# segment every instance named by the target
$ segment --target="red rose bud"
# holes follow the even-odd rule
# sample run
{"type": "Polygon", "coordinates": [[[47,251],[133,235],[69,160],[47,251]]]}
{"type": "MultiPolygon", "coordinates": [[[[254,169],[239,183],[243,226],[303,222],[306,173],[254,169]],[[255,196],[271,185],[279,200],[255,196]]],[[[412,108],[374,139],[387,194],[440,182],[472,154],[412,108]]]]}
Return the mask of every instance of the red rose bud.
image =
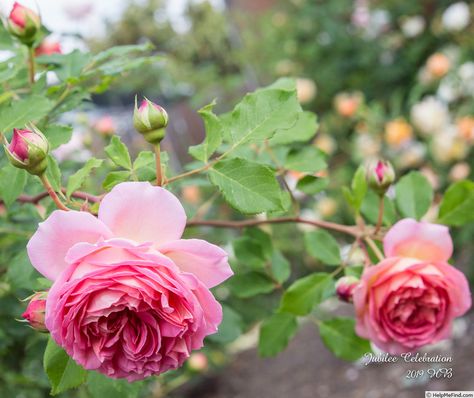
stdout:
{"type": "Polygon", "coordinates": [[[50,39],[46,39],[41,42],[41,43],[35,50],[35,55],[37,56],[48,55],[57,54],[61,54],[62,52],[61,47],[59,42],[50,39]]]}
{"type": "Polygon", "coordinates": [[[49,144],[45,136],[40,131],[33,127],[32,130],[24,130],[14,129],[13,135],[10,143],[5,146],[5,150],[11,164],[16,167],[27,170],[30,174],[37,175],[43,174],[47,166],[47,156],[49,149],[49,144]]]}
{"type": "Polygon", "coordinates": [[[353,293],[355,289],[359,283],[359,279],[353,276],[344,276],[337,281],[336,286],[336,293],[340,300],[346,302],[352,302],[353,293]]]}
{"type": "Polygon", "coordinates": [[[45,325],[46,296],[46,293],[42,292],[34,295],[31,299],[25,311],[22,315],[23,318],[27,320],[30,326],[35,330],[44,332],[48,331],[45,325]]]}
{"type": "Polygon", "coordinates": [[[141,133],[148,142],[154,144],[159,144],[165,135],[165,129],[168,123],[168,116],[166,111],[160,106],[144,98],[139,107],[137,107],[137,101],[135,104],[135,108],[133,118],[134,128],[140,133],[141,133]]]}
{"type": "Polygon", "coordinates": [[[368,185],[375,191],[381,195],[383,195],[394,181],[395,179],[395,173],[391,163],[385,160],[379,160],[371,162],[367,165],[366,176],[368,185]]]}
{"type": "Polygon", "coordinates": [[[20,40],[25,45],[31,46],[35,40],[38,33],[41,29],[41,18],[36,12],[15,2],[12,10],[7,20],[7,24],[9,32],[20,40]]]}

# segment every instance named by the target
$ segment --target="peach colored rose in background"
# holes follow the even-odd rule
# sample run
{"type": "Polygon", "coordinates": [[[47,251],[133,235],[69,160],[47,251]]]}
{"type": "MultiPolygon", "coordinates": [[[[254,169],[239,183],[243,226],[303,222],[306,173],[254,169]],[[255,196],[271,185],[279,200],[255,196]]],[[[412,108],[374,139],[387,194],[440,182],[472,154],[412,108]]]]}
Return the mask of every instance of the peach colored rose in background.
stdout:
{"type": "Polygon", "coordinates": [[[360,284],[355,291],[353,297],[357,318],[356,331],[361,337],[368,338],[380,348],[391,354],[398,354],[415,350],[425,345],[437,342],[450,337],[453,319],[464,314],[471,307],[471,296],[468,283],[463,273],[447,263],[452,254],[453,247],[448,227],[416,221],[412,219],[404,219],[395,224],[387,234],[384,240],[384,250],[387,258],[375,266],[367,268],[362,275],[360,284]]]}
{"type": "Polygon", "coordinates": [[[35,55],[37,56],[48,55],[57,54],[61,54],[62,52],[60,43],[57,41],[48,38],[43,40],[39,46],[35,49],[35,55]]]}
{"type": "Polygon", "coordinates": [[[113,378],[126,378],[131,382],[181,366],[193,351],[202,347],[205,336],[216,332],[222,318],[221,307],[209,290],[232,275],[225,251],[205,241],[196,239],[180,239],[186,224],[186,215],[178,199],[165,189],[141,181],[118,184],[101,202],[98,219],[89,213],[73,211],[56,211],[40,226],[27,245],[30,260],[36,269],[54,282],[47,299],[46,310],[46,325],[56,343],[63,347],[69,355],[86,369],[96,370],[113,378]]]}

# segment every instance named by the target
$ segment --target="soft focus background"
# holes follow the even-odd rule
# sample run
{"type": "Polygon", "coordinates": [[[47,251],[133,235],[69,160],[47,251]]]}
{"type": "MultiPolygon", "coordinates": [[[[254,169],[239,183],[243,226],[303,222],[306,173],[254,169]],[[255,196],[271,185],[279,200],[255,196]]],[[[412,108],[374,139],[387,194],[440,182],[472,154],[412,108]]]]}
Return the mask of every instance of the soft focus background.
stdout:
{"type": "MultiPolygon", "coordinates": [[[[205,134],[197,110],[217,97],[217,111],[227,112],[244,93],[285,76],[297,78],[299,102],[307,109],[318,113],[319,129],[313,144],[331,155],[330,186],[321,193],[314,188],[294,193],[303,199],[305,217],[352,223],[340,186],[348,184],[356,167],[367,158],[378,154],[393,161],[399,175],[415,168],[422,171],[438,193],[452,182],[472,177],[474,132],[474,3],[445,0],[288,0],[141,1],[25,0],[21,3],[40,10],[45,23],[65,53],[78,49],[97,51],[119,44],[153,43],[157,56],[154,61],[110,82],[112,89],[102,94],[99,86],[89,105],[67,115],[65,122],[74,124],[73,141],[55,150],[55,157],[73,167],[93,154],[100,156],[110,135],[119,134],[135,153],[144,146],[142,138],[133,133],[131,118],[135,94],[144,95],[167,108],[171,118],[164,147],[170,154],[170,167],[177,173],[190,159],[186,148],[200,142],[205,134]]],[[[471,315],[456,322],[453,340],[432,349],[453,355],[453,380],[406,379],[406,371],[420,366],[408,366],[347,364],[333,357],[322,345],[314,328],[307,324],[284,354],[275,359],[260,360],[255,350],[256,335],[250,325],[266,310],[252,305],[252,299],[235,299],[231,307],[242,311],[227,310],[222,330],[171,381],[153,379],[123,392],[124,396],[163,397],[289,397],[421,397],[425,390],[474,390],[472,366],[474,319],[471,315]],[[249,332],[235,341],[242,330],[249,332]]],[[[22,280],[30,268],[26,258],[16,258],[17,265],[6,271],[4,250],[11,249],[9,238],[16,230],[0,231],[0,397],[31,398],[48,396],[48,384],[40,362],[45,340],[17,321],[25,305],[17,300],[30,294],[22,280]]],[[[210,189],[201,189],[199,176],[180,188],[190,216],[204,214],[222,218],[234,217],[210,189]]],[[[316,266],[303,254],[302,243],[294,238],[296,226],[282,228],[274,238],[301,275],[316,266]]],[[[472,278],[474,225],[469,225],[460,232],[454,229],[456,264],[472,278]]],[[[374,223],[377,210],[375,194],[363,204],[363,215],[374,223]]],[[[233,232],[215,231],[213,241],[225,243],[233,232]]],[[[302,173],[295,171],[286,176],[290,187],[295,187],[302,173]]],[[[80,389],[61,396],[86,398],[88,392],[80,389]]],[[[14,1],[1,1],[0,10],[5,16],[14,1]]],[[[220,301],[226,301],[228,286],[215,292],[220,301]]],[[[394,217],[394,209],[389,202],[386,217],[394,217]]],[[[350,307],[341,305],[335,310],[346,314],[350,307]]],[[[276,304],[267,296],[269,310],[276,304]]],[[[0,60],[9,56],[0,49],[0,60]]]]}

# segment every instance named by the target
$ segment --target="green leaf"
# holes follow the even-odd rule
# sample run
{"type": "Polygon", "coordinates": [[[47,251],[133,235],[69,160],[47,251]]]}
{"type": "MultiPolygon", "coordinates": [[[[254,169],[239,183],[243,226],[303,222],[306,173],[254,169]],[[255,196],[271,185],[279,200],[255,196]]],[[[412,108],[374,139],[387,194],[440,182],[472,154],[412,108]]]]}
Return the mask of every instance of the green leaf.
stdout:
{"type": "Polygon", "coordinates": [[[109,145],[104,148],[105,152],[109,158],[118,166],[122,167],[128,170],[132,170],[132,165],[130,155],[126,146],[122,142],[118,136],[113,136],[109,145]]]}
{"type": "Polygon", "coordinates": [[[273,281],[263,274],[258,272],[251,271],[246,273],[238,274],[234,275],[230,280],[229,283],[230,288],[234,295],[240,298],[246,298],[254,296],[258,294],[268,293],[274,290],[276,286],[273,281]]]}
{"type": "Polygon", "coordinates": [[[336,240],[328,232],[324,230],[319,229],[305,234],[305,243],[306,249],[310,255],[319,260],[325,264],[332,265],[337,265],[341,264],[340,248],[336,240]]]}
{"type": "Polygon", "coordinates": [[[270,211],[282,210],[281,195],[281,190],[272,170],[269,168],[260,164],[247,161],[243,159],[235,158],[218,162],[209,171],[209,176],[212,183],[219,188],[227,202],[236,209],[241,212],[247,214],[253,214],[270,211]]]}
{"type": "Polygon", "coordinates": [[[55,191],[56,192],[60,192],[62,186],[61,179],[61,171],[57,162],[55,158],[50,155],[48,155],[48,166],[46,170],[46,175],[52,186],[55,191]]]}
{"type": "Polygon", "coordinates": [[[87,380],[87,388],[92,398],[106,398],[110,397],[119,398],[136,398],[138,397],[143,386],[143,382],[135,382],[131,383],[126,380],[111,379],[102,374],[90,371],[88,375],[87,380]]]}
{"type": "Polygon", "coordinates": [[[284,165],[286,169],[300,171],[300,172],[315,173],[324,169],[328,166],[325,160],[326,156],[321,150],[312,146],[307,146],[299,150],[292,150],[288,153],[287,158],[284,165]]]}
{"type": "Polygon", "coordinates": [[[34,285],[35,287],[35,281],[40,275],[32,266],[28,256],[26,250],[22,250],[16,255],[8,262],[7,277],[8,280],[12,285],[15,289],[26,289],[31,290],[34,285]]]}
{"type": "Polygon", "coordinates": [[[261,141],[272,137],[276,130],[290,128],[295,124],[301,111],[296,95],[296,90],[289,91],[280,89],[267,88],[258,90],[251,94],[247,94],[244,98],[234,109],[227,123],[224,127],[230,131],[232,146],[234,148],[249,142],[261,141]]]}
{"type": "Polygon", "coordinates": [[[360,358],[366,353],[371,352],[370,342],[356,335],[354,330],[355,322],[352,318],[335,318],[330,320],[322,321],[319,324],[319,330],[323,342],[330,351],[339,358],[350,361],[354,361],[360,358]]]}
{"type": "Polygon", "coordinates": [[[242,331],[242,319],[240,315],[231,308],[225,305],[222,305],[223,315],[223,319],[220,325],[219,324],[218,333],[208,336],[207,339],[221,344],[225,344],[229,343],[233,341],[241,335],[242,331]]]}
{"type": "Polygon", "coordinates": [[[136,171],[141,168],[148,167],[152,166],[155,167],[155,155],[153,152],[149,151],[141,151],[138,155],[133,164],[133,170],[136,171]]]}
{"type": "Polygon", "coordinates": [[[459,181],[451,185],[446,192],[441,203],[439,213],[439,222],[445,224],[455,226],[460,226],[474,221],[474,182],[466,180],[459,181]]]}
{"type": "Polygon", "coordinates": [[[0,132],[4,133],[16,128],[23,128],[27,123],[36,122],[43,118],[53,106],[52,102],[43,96],[34,95],[21,100],[12,102],[11,106],[5,106],[0,108],[0,132]]]}
{"type": "Polygon", "coordinates": [[[260,328],[259,343],[258,349],[261,356],[266,357],[275,356],[286,348],[289,342],[296,332],[298,327],[295,315],[284,313],[277,313],[264,321],[260,328]]]}
{"type": "Polygon", "coordinates": [[[271,261],[271,268],[272,274],[277,281],[281,284],[285,282],[289,277],[291,273],[290,262],[284,257],[280,251],[274,250],[271,261]]]}
{"type": "MultiPolygon", "coordinates": [[[[361,209],[362,214],[373,224],[377,223],[378,218],[379,206],[380,201],[379,197],[376,193],[369,190],[362,204],[361,209]]],[[[392,201],[386,196],[384,196],[384,204],[383,225],[391,225],[395,222],[396,218],[395,207],[392,201]]]]}
{"type": "Polygon", "coordinates": [[[66,81],[72,78],[79,78],[81,75],[85,66],[87,65],[91,58],[90,54],[82,52],[78,50],[75,50],[67,54],[57,54],[47,55],[36,58],[36,61],[41,64],[54,65],[55,67],[54,71],[61,81],[66,81]]]}
{"type": "Polygon", "coordinates": [[[428,211],[433,199],[433,190],[431,185],[423,174],[417,171],[413,171],[400,179],[396,186],[396,202],[398,209],[403,216],[417,219],[419,220],[428,211]]]}
{"type": "Polygon", "coordinates": [[[54,149],[58,147],[63,144],[67,143],[71,138],[73,130],[71,126],[62,125],[58,124],[49,125],[42,131],[47,138],[50,144],[50,149],[54,149]]]}
{"type": "Polygon", "coordinates": [[[66,352],[53,341],[50,337],[44,354],[43,363],[45,371],[52,386],[51,395],[56,395],[69,389],[77,387],[86,381],[87,373],[84,369],[74,362],[74,360],[68,356],[66,352]]]}
{"type": "Polygon", "coordinates": [[[271,145],[281,145],[290,144],[296,142],[305,142],[309,140],[316,134],[318,127],[317,119],[315,114],[311,112],[303,112],[298,115],[296,123],[291,127],[287,129],[283,130],[277,130],[274,136],[269,141],[271,145]]]}
{"type": "Polygon", "coordinates": [[[134,54],[135,53],[142,53],[147,52],[153,50],[154,46],[150,41],[145,43],[136,45],[121,45],[112,47],[105,50],[93,56],[93,62],[98,64],[106,61],[111,58],[123,58],[134,54]]]}
{"type": "Polygon", "coordinates": [[[104,180],[102,184],[102,187],[108,192],[116,185],[122,182],[129,181],[132,174],[128,171],[115,171],[109,173],[104,180]]]}
{"type": "Polygon", "coordinates": [[[93,169],[97,168],[101,166],[104,161],[100,159],[90,158],[83,167],[70,177],[69,178],[67,186],[66,194],[69,198],[72,193],[80,188],[84,183],[91,173],[93,169]]]}
{"type": "Polygon", "coordinates": [[[24,170],[16,168],[9,164],[6,164],[0,171],[0,196],[3,200],[6,206],[8,207],[12,205],[20,195],[23,191],[27,181],[28,173],[24,170]]]}
{"type": "Polygon", "coordinates": [[[324,190],[328,187],[329,183],[329,179],[325,178],[321,178],[310,175],[306,175],[297,182],[296,189],[309,195],[313,195],[318,193],[324,190]]]}
{"type": "Polygon", "coordinates": [[[198,111],[204,122],[205,126],[206,136],[203,142],[200,144],[189,148],[189,153],[196,159],[206,163],[211,155],[215,152],[222,142],[223,129],[223,125],[219,118],[211,111],[215,105],[215,100],[212,103],[204,107],[198,111]]]}
{"type": "Polygon", "coordinates": [[[334,292],[334,281],[330,274],[324,273],[313,273],[313,274],[297,280],[287,289],[283,296],[279,310],[279,312],[287,312],[295,315],[302,316],[309,314],[313,309],[317,305],[331,296],[334,292]]]}
{"type": "Polygon", "coordinates": [[[262,246],[251,238],[247,236],[243,236],[238,238],[233,241],[233,247],[235,256],[240,264],[250,268],[257,269],[263,269],[266,262],[265,254],[264,254],[262,246]]]}

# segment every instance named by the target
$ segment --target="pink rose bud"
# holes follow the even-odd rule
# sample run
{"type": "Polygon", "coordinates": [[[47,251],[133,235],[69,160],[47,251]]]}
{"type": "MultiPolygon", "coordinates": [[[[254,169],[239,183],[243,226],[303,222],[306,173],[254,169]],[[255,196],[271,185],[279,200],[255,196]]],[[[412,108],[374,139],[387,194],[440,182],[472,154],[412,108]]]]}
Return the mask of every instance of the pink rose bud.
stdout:
{"type": "Polygon", "coordinates": [[[366,172],[366,176],[368,185],[375,191],[381,195],[384,194],[395,179],[395,173],[393,167],[389,161],[383,160],[376,160],[368,164],[366,172]]]}
{"type": "Polygon", "coordinates": [[[9,32],[20,40],[25,45],[31,46],[35,40],[39,31],[41,30],[41,18],[37,13],[30,9],[21,5],[17,2],[15,2],[12,10],[7,20],[7,24],[9,32]]]}
{"type": "Polygon", "coordinates": [[[45,325],[46,298],[46,292],[41,292],[34,295],[31,299],[28,305],[26,311],[22,315],[23,318],[27,320],[30,326],[35,330],[44,332],[48,331],[45,325]]]}
{"type": "Polygon", "coordinates": [[[344,276],[339,279],[336,284],[336,293],[340,300],[346,302],[352,302],[352,298],[354,290],[355,290],[359,283],[359,279],[353,276],[344,276]]]}
{"type": "Polygon", "coordinates": [[[94,125],[94,129],[99,133],[104,136],[109,136],[113,134],[116,130],[116,126],[114,121],[112,117],[109,115],[105,115],[98,119],[94,125]]]}
{"type": "Polygon", "coordinates": [[[202,372],[207,370],[209,365],[208,363],[208,359],[206,355],[200,352],[198,352],[191,354],[191,355],[187,361],[188,366],[190,370],[198,372],[202,372]]]}
{"type": "Polygon", "coordinates": [[[4,147],[8,158],[13,166],[27,170],[30,174],[37,175],[43,174],[47,166],[47,156],[49,149],[49,144],[45,136],[40,131],[33,127],[32,130],[26,130],[14,129],[13,135],[10,143],[4,147]]]}
{"type": "Polygon", "coordinates": [[[144,98],[139,107],[138,107],[136,102],[133,118],[133,121],[135,129],[144,136],[147,141],[153,144],[161,142],[165,135],[165,128],[168,123],[168,116],[166,111],[160,106],[144,98]]]}
{"type": "Polygon", "coordinates": [[[50,39],[46,39],[41,42],[41,43],[35,50],[35,55],[37,56],[48,55],[57,54],[61,54],[62,52],[60,43],[56,41],[50,39]]]}

